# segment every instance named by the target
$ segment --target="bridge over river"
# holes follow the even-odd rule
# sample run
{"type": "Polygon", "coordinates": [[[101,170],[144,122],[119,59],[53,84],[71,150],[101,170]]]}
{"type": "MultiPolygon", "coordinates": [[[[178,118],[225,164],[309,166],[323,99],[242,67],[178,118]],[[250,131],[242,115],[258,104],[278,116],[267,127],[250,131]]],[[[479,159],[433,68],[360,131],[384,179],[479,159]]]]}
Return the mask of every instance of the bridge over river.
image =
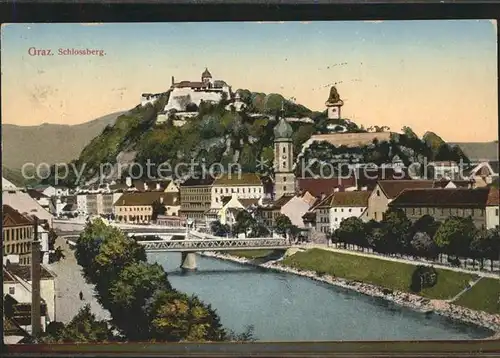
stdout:
{"type": "Polygon", "coordinates": [[[181,240],[158,240],[138,241],[138,243],[144,246],[146,251],[173,252],[181,252],[181,267],[188,270],[196,269],[196,259],[195,252],[212,251],[226,251],[250,249],[288,249],[291,245],[290,241],[285,238],[245,238],[241,239],[227,238],[223,238],[198,232],[185,232],[185,239],[181,240]]]}

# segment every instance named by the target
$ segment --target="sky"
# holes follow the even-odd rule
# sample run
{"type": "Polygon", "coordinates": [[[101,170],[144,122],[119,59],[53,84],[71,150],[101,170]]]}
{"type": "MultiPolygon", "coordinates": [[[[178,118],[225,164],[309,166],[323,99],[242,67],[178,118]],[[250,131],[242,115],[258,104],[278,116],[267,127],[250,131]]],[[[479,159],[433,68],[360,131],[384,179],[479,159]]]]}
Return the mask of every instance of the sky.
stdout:
{"type": "Polygon", "coordinates": [[[335,84],[344,103],[341,115],[367,127],[373,125],[387,125],[395,132],[408,125],[419,135],[432,130],[447,141],[489,141],[498,139],[498,87],[496,23],[492,20],[438,20],[434,21],[379,21],[258,23],[254,22],[182,23],[36,24],[8,24],[1,27],[2,122],[23,125],[36,125],[44,123],[79,124],[113,112],[130,109],[139,103],[141,93],[167,91],[174,75],[176,82],[183,80],[199,81],[203,70],[208,67],[214,78],[224,80],[235,90],[241,88],[267,93],[280,93],[313,110],[324,111],[331,84],[335,84]],[[59,48],[103,50],[105,56],[58,55],[59,48]],[[54,56],[30,56],[30,49],[51,50],[54,56]]]}

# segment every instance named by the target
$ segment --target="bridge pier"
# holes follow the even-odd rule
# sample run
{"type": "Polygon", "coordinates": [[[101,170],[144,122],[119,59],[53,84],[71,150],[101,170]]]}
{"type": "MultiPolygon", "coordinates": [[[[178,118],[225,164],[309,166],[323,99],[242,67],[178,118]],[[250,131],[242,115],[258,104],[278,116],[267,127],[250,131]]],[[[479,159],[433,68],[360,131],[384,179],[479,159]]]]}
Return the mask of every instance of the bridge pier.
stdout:
{"type": "Polygon", "coordinates": [[[181,252],[181,265],[180,267],[185,270],[191,270],[189,271],[195,270],[197,269],[196,264],[196,254],[193,252],[181,252]]]}

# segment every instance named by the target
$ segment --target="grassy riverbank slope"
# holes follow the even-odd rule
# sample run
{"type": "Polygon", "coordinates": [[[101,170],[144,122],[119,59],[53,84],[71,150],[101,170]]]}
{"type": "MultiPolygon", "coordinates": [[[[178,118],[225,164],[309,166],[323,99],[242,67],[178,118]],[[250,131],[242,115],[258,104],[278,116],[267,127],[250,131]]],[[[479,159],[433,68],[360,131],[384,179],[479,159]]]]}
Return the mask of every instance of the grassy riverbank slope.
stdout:
{"type": "Polygon", "coordinates": [[[462,306],[477,310],[483,311],[494,314],[500,314],[500,305],[499,301],[500,291],[500,280],[492,278],[487,278],[483,278],[468,291],[461,296],[459,298],[455,303],[462,306]]]}
{"type": "MultiPolygon", "coordinates": [[[[374,258],[344,254],[318,249],[312,249],[304,252],[299,252],[283,260],[282,264],[298,269],[305,270],[315,271],[319,274],[326,274],[350,280],[363,282],[394,290],[405,292],[411,292],[410,287],[412,275],[415,269],[414,265],[374,258]]],[[[466,287],[467,283],[478,278],[474,275],[447,270],[437,269],[438,273],[438,283],[433,287],[422,290],[419,294],[424,297],[432,299],[451,299],[466,287]]]]}

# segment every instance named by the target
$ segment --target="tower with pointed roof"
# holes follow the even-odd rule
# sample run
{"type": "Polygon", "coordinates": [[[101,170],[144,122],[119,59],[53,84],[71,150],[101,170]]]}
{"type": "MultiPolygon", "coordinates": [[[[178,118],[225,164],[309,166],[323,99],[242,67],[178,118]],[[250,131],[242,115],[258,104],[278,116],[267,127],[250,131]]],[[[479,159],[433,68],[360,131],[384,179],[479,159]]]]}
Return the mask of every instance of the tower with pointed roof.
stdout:
{"type": "Polygon", "coordinates": [[[295,176],[293,170],[293,144],[292,140],[293,130],[290,124],[285,120],[284,116],[283,103],[280,118],[274,129],[274,162],[275,184],[275,200],[287,194],[295,194],[296,189],[295,176]]]}
{"type": "Polygon", "coordinates": [[[207,85],[210,85],[212,81],[212,76],[208,69],[209,68],[205,68],[204,72],[202,73],[201,78],[202,82],[207,85]]]}

